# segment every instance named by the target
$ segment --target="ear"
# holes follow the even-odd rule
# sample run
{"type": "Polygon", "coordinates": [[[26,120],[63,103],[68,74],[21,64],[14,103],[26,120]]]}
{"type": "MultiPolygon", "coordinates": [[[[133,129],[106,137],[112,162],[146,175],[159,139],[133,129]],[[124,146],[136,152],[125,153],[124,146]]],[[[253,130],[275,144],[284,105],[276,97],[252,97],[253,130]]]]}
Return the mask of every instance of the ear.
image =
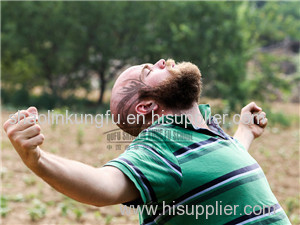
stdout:
{"type": "Polygon", "coordinates": [[[136,105],[135,110],[137,114],[147,115],[148,114],[158,109],[158,107],[157,103],[152,100],[144,100],[142,101],[136,105]]]}

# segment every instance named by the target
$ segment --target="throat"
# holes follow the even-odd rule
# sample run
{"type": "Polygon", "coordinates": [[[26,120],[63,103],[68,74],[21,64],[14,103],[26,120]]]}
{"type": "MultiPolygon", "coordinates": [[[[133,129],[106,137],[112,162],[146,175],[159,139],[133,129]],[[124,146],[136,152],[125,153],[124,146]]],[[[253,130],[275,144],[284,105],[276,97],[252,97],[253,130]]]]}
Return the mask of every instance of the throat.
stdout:
{"type": "MultiPolygon", "coordinates": [[[[206,123],[205,120],[202,115],[196,102],[192,105],[192,107],[186,110],[180,110],[176,112],[176,114],[185,115],[186,115],[189,120],[194,127],[197,128],[202,128],[209,129],[209,128],[206,123]]],[[[174,111],[173,112],[174,114],[174,111]]]]}

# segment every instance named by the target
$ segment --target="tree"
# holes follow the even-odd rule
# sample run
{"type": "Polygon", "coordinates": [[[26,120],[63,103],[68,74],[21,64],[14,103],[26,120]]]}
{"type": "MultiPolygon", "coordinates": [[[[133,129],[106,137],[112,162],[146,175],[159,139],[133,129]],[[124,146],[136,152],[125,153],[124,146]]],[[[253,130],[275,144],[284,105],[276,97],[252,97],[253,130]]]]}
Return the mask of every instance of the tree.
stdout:
{"type": "Polygon", "coordinates": [[[173,58],[177,61],[191,61],[199,66],[203,76],[204,87],[203,96],[228,99],[232,108],[239,104],[243,104],[249,96],[250,88],[247,84],[247,62],[256,54],[254,50],[267,43],[277,42],[287,35],[295,39],[299,33],[294,19],[300,17],[291,6],[281,3],[268,3],[260,5],[250,2],[3,2],[2,7],[2,73],[4,83],[14,85],[18,83],[26,89],[40,84],[48,89],[53,96],[61,98],[66,89],[73,91],[80,87],[89,90],[89,79],[91,74],[97,74],[99,81],[99,93],[98,104],[103,103],[103,94],[109,81],[113,80],[115,71],[124,65],[149,62],[153,63],[162,58],[173,58]]]}
{"type": "Polygon", "coordinates": [[[63,90],[70,88],[75,88],[83,85],[86,77],[81,75],[82,71],[81,64],[78,63],[80,57],[88,56],[84,51],[82,55],[77,53],[81,51],[81,45],[80,41],[75,34],[78,28],[76,22],[74,23],[72,15],[68,18],[68,8],[64,7],[63,2],[4,2],[3,7],[2,31],[3,37],[2,47],[3,55],[3,79],[6,81],[16,81],[25,87],[31,87],[38,84],[45,84],[50,89],[55,98],[61,96],[63,90]],[[21,64],[19,73],[15,72],[21,64]],[[26,72],[24,77],[24,71],[26,72]]]}

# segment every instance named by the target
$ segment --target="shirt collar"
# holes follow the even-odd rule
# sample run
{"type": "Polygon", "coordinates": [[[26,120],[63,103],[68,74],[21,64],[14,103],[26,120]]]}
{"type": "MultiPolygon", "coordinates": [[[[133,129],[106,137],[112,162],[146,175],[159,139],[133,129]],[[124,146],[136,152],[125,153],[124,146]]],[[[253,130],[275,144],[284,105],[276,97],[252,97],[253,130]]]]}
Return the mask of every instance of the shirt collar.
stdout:
{"type": "Polygon", "coordinates": [[[189,120],[186,115],[182,114],[183,115],[164,115],[162,116],[152,124],[149,128],[151,128],[161,124],[166,124],[177,125],[181,127],[200,132],[208,131],[210,133],[221,137],[225,139],[228,139],[225,133],[215,120],[215,118],[211,116],[211,109],[209,104],[200,104],[198,107],[203,118],[210,129],[209,130],[202,128],[197,128],[193,126],[189,120]]]}
{"type": "MultiPolygon", "coordinates": [[[[162,116],[151,125],[154,126],[160,124],[170,124],[182,126],[186,128],[194,128],[190,121],[189,120],[186,115],[182,114],[183,115],[164,115],[162,116]]],[[[210,116],[211,116],[211,110],[209,104],[200,104],[198,107],[200,111],[201,114],[205,120],[206,123],[208,124],[210,116]]]]}

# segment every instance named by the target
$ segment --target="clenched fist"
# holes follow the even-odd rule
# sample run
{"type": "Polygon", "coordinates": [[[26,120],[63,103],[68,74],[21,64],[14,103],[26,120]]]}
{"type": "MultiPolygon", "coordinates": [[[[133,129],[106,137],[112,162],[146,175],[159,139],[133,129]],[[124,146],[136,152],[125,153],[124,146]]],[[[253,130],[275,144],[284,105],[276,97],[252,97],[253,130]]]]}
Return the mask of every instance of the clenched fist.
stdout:
{"type": "Polygon", "coordinates": [[[264,130],[267,125],[268,120],[266,117],[266,113],[262,111],[262,109],[253,102],[252,102],[247,105],[241,110],[241,122],[239,126],[241,126],[246,130],[252,134],[254,138],[261,136],[264,131],[264,130]]]}
{"type": "Polygon", "coordinates": [[[259,107],[253,102],[252,102],[247,105],[241,110],[241,116],[240,114],[241,119],[237,130],[234,136],[245,148],[247,150],[248,150],[253,140],[258,137],[261,136],[266,126],[268,121],[266,117],[266,113],[262,111],[263,110],[259,107]]]}
{"type": "Polygon", "coordinates": [[[38,146],[42,144],[44,140],[44,136],[41,132],[41,127],[36,123],[38,116],[38,110],[34,107],[30,107],[26,110],[19,111],[8,119],[3,125],[4,129],[8,136],[12,144],[24,162],[29,168],[37,164],[40,156],[40,150],[38,146]]]}

